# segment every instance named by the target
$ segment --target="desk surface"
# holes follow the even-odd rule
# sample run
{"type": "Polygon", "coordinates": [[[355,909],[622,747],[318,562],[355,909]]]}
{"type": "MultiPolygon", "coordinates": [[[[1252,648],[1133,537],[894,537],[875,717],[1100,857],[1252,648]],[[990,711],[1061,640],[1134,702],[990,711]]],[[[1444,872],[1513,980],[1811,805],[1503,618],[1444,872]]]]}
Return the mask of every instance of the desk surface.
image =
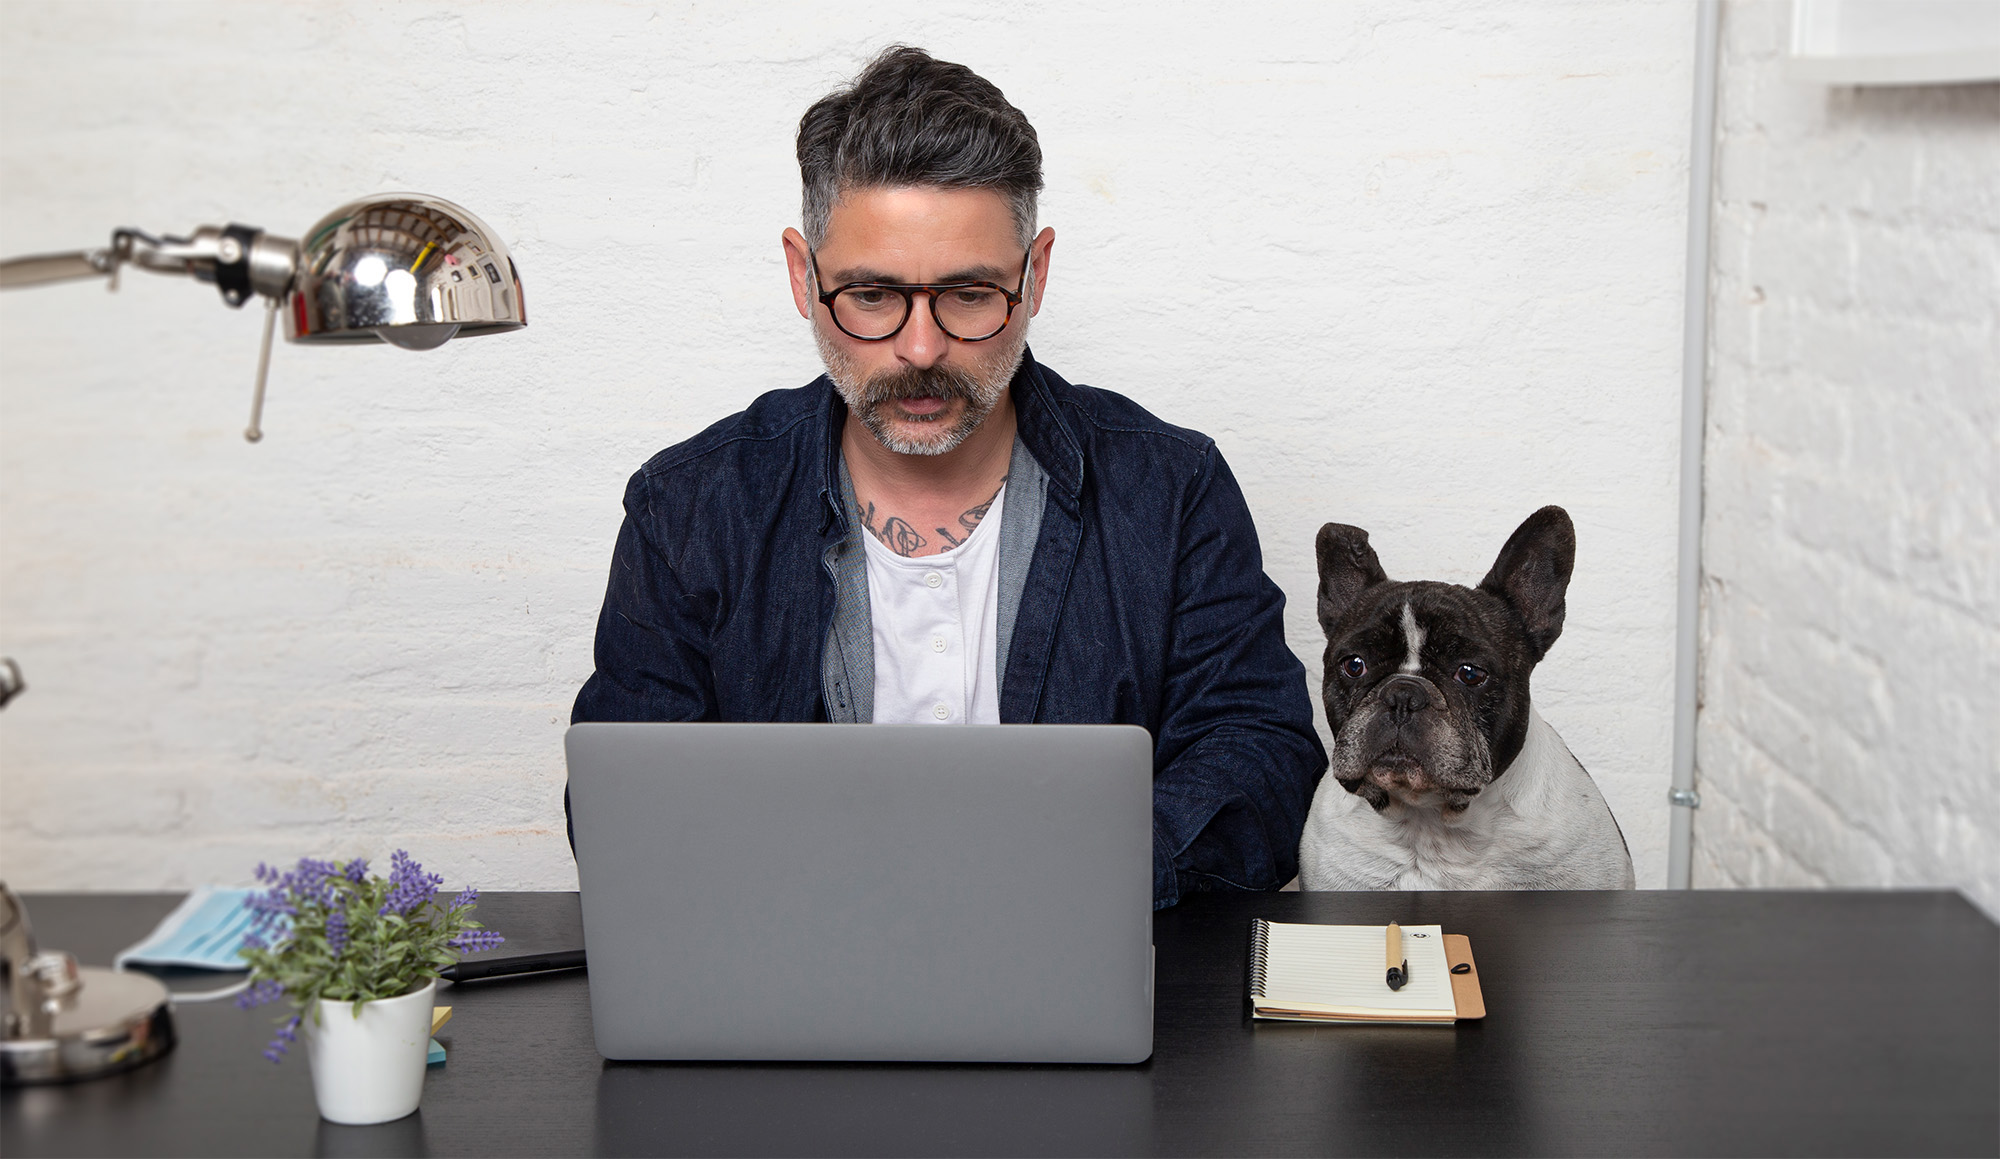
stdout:
{"type": "MultiPolygon", "coordinates": [[[[582,974],[446,986],[448,1063],[429,1072],[420,1113],[381,1127],[338,1127],[318,1120],[303,1052],[275,1068],[258,1057],[273,1015],[218,1002],[179,1009],[180,1046],[163,1061],[110,1080],[0,1093],[0,1152],[10,1155],[819,1154],[1994,1154],[2000,1151],[2000,930],[1959,895],[1946,893],[1640,892],[1636,893],[1203,894],[1157,916],[1156,1056],[1141,1067],[607,1064],[594,1051],[582,974]],[[1247,920],[1254,916],[1291,921],[1436,923],[1471,936],[1490,1017],[1453,1027],[1313,1026],[1249,1022],[1244,995],[1247,920]]],[[[172,908],[174,895],[40,895],[27,898],[41,943],[102,964],[172,908]]],[[[522,952],[581,944],[574,894],[483,894],[480,915],[522,952]]],[[[172,977],[179,989],[209,988],[215,975],[172,977]]]]}

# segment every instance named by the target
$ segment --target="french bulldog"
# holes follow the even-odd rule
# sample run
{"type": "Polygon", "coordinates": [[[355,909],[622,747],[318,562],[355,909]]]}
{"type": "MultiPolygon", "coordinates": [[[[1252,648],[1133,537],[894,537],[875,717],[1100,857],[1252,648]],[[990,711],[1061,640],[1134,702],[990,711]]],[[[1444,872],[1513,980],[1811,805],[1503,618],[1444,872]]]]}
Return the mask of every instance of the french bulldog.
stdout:
{"type": "Polygon", "coordinates": [[[1530,675],[1561,633],[1575,549],[1574,526],[1565,511],[1552,505],[1532,514],[1509,539],[1477,588],[1432,581],[1390,582],[1361,528],[1328,522],[1317,535],[1318,619],[1327,637],[1322,697],[1334,740],[1330,769],[1313,799],[1299,852],[1302,889],[1633,889],[1635,872],[1621,831],[1592,778],[1530,703],[1530,675]]]}

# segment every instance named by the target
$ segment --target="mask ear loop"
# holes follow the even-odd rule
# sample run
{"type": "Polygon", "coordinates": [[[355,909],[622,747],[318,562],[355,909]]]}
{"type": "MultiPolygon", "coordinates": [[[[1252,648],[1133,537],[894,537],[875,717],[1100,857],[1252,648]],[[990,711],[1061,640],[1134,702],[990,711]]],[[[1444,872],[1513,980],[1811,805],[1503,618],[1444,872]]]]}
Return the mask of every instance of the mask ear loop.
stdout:
{"type": "MultiPolygon", "coordinates": [[[[251,980],[247,977],[241,981],[230,986],[208,991],[168,991],[169,1002],[173,1004],[198,1003],[218,1000],[233,997],[247,990],[251,984],[251,980]]],[[[128,966],[122,966],[118,968],[120,972],[145,973],[142,971],[134,971],[128,966]]]]}
{"type": "Polygon", "coordinates": [[[169,991],[169,998],[172,1003],[177,1004],[195,1003],[213,1001],[233,997],[247,990],[252,982],[247,978],[235,985],[210,991],[194,992],[183,992],[169,991]]]}

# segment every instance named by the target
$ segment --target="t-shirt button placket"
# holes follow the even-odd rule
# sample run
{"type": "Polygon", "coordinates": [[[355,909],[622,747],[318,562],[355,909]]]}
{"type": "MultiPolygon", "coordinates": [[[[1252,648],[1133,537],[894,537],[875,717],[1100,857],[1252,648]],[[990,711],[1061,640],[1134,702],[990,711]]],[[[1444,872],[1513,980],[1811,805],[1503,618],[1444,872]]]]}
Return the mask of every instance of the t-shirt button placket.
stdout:
{"type": "Polygon", "coordinates": [[[941,588],[943,581],[943,576],[937,571],[928,572],[924,577],[924,581],[927,586],[933,589],[941,588]]]}
{"type": "Polygon", "coordinates": [[[932,712],[935,718],[941,721],[947,720],[950,715],[950,708],[945,704],[941,702],[934,705],[932,712]]]}

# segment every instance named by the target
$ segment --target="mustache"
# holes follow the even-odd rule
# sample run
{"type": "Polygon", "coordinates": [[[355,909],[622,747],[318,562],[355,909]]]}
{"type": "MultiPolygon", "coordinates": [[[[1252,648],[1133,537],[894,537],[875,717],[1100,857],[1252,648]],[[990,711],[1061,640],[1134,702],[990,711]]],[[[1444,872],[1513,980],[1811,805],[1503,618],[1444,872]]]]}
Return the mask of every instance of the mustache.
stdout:
{"type": "Polygon", "coordinates": [[[862,404],[868,405],[897,400],[933,397],[946,400],[959,399],[971,402],[978,400],[979,384],[973,376],[960,368],[942,364],[935,364],[929,367],[906,366],[871,377],[862,384],[862,404]]]}

